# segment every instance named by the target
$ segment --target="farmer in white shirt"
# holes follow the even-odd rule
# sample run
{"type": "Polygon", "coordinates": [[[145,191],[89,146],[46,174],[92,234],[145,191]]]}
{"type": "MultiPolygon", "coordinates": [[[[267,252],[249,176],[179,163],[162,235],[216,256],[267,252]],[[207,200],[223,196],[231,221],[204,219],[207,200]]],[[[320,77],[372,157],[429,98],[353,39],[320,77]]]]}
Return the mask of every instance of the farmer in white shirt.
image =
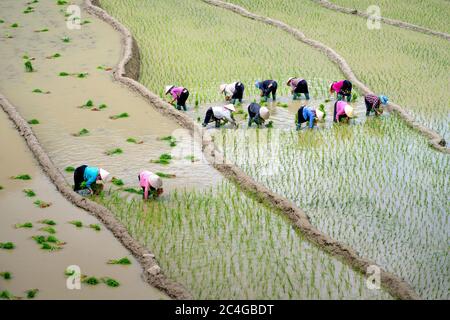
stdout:
{"type": "Polygon", "coordinates": [[[228,84],[224,84],[220,85],[219,89],[220,93],[225,95],[225,101],[229,101],[233,104],[235,104],[237,100],[241,103],[243,98],[244,90],[244,84],[241,82],[233,82],[235,83],[228,84]]]}
{"type": "Polygon", "coordinates": [[[211,107],[207,110],[204,121],[202,125],[205,127],[211,122],[215,121],[215,127],[218,128],[220,127],[222,121],[231,123],[235,126],[237,126],[237,124],[233,116],[233,112],[235,111],[235,108],[233,104],[227,104],[229,105],[211,107]]]}

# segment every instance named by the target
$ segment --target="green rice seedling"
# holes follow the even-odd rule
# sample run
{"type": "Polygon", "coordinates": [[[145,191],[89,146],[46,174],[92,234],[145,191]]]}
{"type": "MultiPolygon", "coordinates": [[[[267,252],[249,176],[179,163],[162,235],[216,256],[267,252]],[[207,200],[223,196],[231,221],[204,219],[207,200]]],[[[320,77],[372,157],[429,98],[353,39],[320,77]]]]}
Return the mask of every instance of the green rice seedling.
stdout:
{"type": "Polygon", "coordinates": [[[88,20],[84,20],[79,24],[81,25],[85,25],[90,23],[92,22],[88,20]]]}
{"type": "Polygon", "coordinates": [[[39,0],[35,0],[28,2],[25,4],[30,5],[34,4],[39,3],[39,0]]]}
{"type": "Polygon", "coordinates": [[[90,224],[89,227],[90,228],[96,231],[101,231],[101,229],[100,225],[96,224],[90,224]]]}
{"type": "Polygon", "coordinates": [[[109,156],[115,155],[122,154],[123,154],[123,150],[119,148],[115,148],[113,149],[108,150],[104,153],[109,156]]]}
{"type": "Polygon", "coordinates": [[[28,299],[31,299],[35,298],[39,291],[39,289],[31,289],[26,291],[26,295],[28,299]]]}
{"type": "Polygon", "coordinates": [[[351,102],[356,102],[358,99],[358,94],[355,92],[352,93],[351,102]]]}
{"type": "Polygon", "coordinates": [[[126,265],[131,265],[131,260],[130,262],[129,258],[125,257],[120,259],[115,260],[117,259],[112,259],[107,262],[107,264],[111,264],[126,265]]]}
{"type": "Polygon", "coordinates": [[[286,103],[277,102],[277,104],[276,104],[278,107],[287,108],[290,106],[286,103]]]}
{"type": "Polygon", "coordinates": [[[75,221],[70,221],[69,224],[71,224],[77,227],[77,228],[81,228],[83,227],[83,223],[81,221],[73,220],[75,221]]]}
{"type": "Polygon", "coordinates": [[[82,128],[84,129],[82,129],[78,132],[76,133],[71,134],[76,137],[80,137],[88,135],[90,133],[88,129],[82,128]]]}
{"type": "Polygon", "coordinates": [[[64,43],[68,43],[72,40],[67,36],[66,36],[62,38],[62,42],[64,43]]]}
{"type": "Polygon", "coordinates": [[[32,61],[27,60],[29,61],[24,62],[24,64],[26,72],[33,72],[34,70],[33,66],[31,62],[32,61]]]}
{"type": "Polygon", "coordinates": [[[69,3],[65,0],[57,0],[56,3],[58,5],[66,5],[69,3]]]}
{"type": "Polygon", "coordinates": [[[11,28],[18,28],[19,26],[19,24],[17,23],[13,23],[11,26],[11,28]]]}
{"type": "Polygon", "coordinates": [[[124,182],[122,180],[115,177],[113,177],[111,181],[112,183],[113,184],[117,186],[123,186],[124,184],[124,182]]]}
{"type": "Polygon", "coordinates": [[[123,118],[128,118],[129,116],[129,114],[125,112],[117,115],[110,116],[110,119],[115,120],[123,118]]]}
{"type": "Polygon", "coordinates": [[[82,275],[81,279],[82,283],[84,283],[93,286],[97,285],[101,282],[96,277],[92,276],[90,276],[82,275]]]}
{"type": "Polygon", "coordinates": [[[73,166],[69,166],[65,168],[65,171],[70,173],[75,171],[75,168],[73,166]]]}
{"type": "Polygon", "coordinates": [[[36,196],[35,192],[31,189],[24,189],[23,191],[27,197],[32,197],[36,196]]]}
{"type": "Polygon", "coordinates": [[[25,14],[31,13],[34,12],[34,8],[30,6],[26,8],[23,12],[25,14]]]}
{"type": "Polygon", "coordinates": [[[15,247],[14,243],[10,242],[1,243],[0,241],[0,247],[1,249],[10,250],[14,249],[15,247]]]}
{"type": "Polygon", "coordinates": [[[34,203],[37,207],[42,208],[47,208],[51,206],[52,204],[53,203],[43,201],[41,200],[37,200],[35,201],[34,202],[34,203]]]}
{"type": "Polygon", "coordinates": [[[150,161],[151,163],[155,163],[165,165],[171,164],[170,163],[172,159],[172,156],[169,154],[165,153],[161,155],[160,155],[159,159],[150,161]]]}
{"type": "Polygon", "coordinates": [[[71,75],[70,74],[66,72],[61,72],[60,71],[59,76],[64,77],[71,75]]]}
{"type": "Polygon", "coordinates": [[[97,69],[100,70],[107,71],[111,71],[112,69],[111,67],[103,66],[98,66],[97,69]]]}
{"type": "Polygon", "coordinates": [[[19,223],[14,226],[16,229],[23,228],[29,228],[27,229],[33,228],[33,224],[30,222],[27,222],[23,223],[19,223]]]}
{"type": "Polygon", "coordinates": [[[28,124],[35,125],[40,124],[40,121],[37,119],[32,119],[28,121],[28,124]]]}
{"type": "Polygon", "coordinates": [[[47,32],[50,30],[48,28],[44,28],[44,29],[35,30],[34,32],[39,33],[47,32]]]}
{"type": "Polygon", "coordinates": [[[125,188],[123,189],[122,190],[122,191],[130,193],[142,195],[143,194],[143,190],[142,189],[130,188],[125,188]]]}
{"type": "Polygon", "coordinates": [[[46,242],[60,244],[61,244],[63,243],[56,238],[57,237],[52,236],[48,236],[46,240],[46,242]]]}
{"type": "Polygon", "coordinates": [[[41,89],[37,88],[32,91],[34,93],[49,94],[52,92],[48,91],[44,91],[41,89]]]}
{"type": "Polygon", "coordinates": [[[169,174],[161,172],[156,172],[155,174],[162,178],[176,178],[176,175],[174,174],[169,174]]]}
{"type": "Polygon", "coordinates": [[[266,125],[266,128],[273,128],[273,121],[269,121],[266,125]]]}
{"type": "Polygon", "coordinates": [[[131,137],[127,139],[126,142],[130,143],[139,144],[143,144],[143,140],[138,140],[134,138],[131,137]]]}
{"type": "Polygon", "coordinates": [[[3,190],[4,188],[4,187],[0,185],[0,190],[3,190]]]}
{"type": "Polygon", "coordinates": [[[54,221],[49,219],[46,219],[38,221],[38,223],[43,224],[49,225],[50,226],[54,226],[58,224],[54,221]]]}
{"type": "Polygon", "coordinates": [[[16,297],[12,295],[9,291],[5,290],[0,292],[0,299],[7,300],[12,300],[16,299],[16,297]]]}
{"type": "Polygon", "coordinates": [[[6,280],[8,280],[12,279],[12,276],[10,272],[6,271],[4,272],[0,272],[0,277],[1,277],[6,280]]]}
{"type": "Polygon", "coordinates": [[[105,104],[100,104],[99,107],[100,110],[106,109],[107,107],[107,105],[105,104]]]}
{"type": "Polygon", "coordinates": [[[74,275],[75,274],[75,270],[72,270],[66,269],[64,273],[65,276],[69,277],[74,275]]]}
{"type": "Polygon", "coordinates": [[[88,75],[88,73],[78,73],[76,76],[79,78],[86,78],[88,75]]]}
{"type": "Polygon", "coordinates": [[[26,174],[22,174],[15,176],[11,177],[11,179],[21,180],[28,181],[26,180],[30,180],[32,179],[30,175],[26,174]]]}
{"type": "Polygon", "coordinates": [[[106,277],[101,279],[103,283],[105,283],[107,286],[112,287],[119,287],[120,285],[120,283],[116,280],[112,278],[106,277]]]}
{"type": "Polygon", "coordinates": [[[0,19],[0,24],[3,24],[4,22],[4,20],[2,19],[0,19]]]}
{"type": "Polygon", "coordinates": [[[61,54],[60,53],[56,53],[50,56],[45,57],[48,59],[53,59],[61,57],[61,54]]]}
{"type": "Polygon", "coordinates": [[[52,227],[50,226],[46,226],[48,227],[43,227],[38,230],[45,232],[46,232],[50,234],[56,234],[56,230],[52,227]]]}
{"type": "Polygon", "coordinates": [[[168,142],[171,147],[175,147],[177,142],[176,143],[176,139],[172,136],[167,136],[159,138],[159,140],[166,141],[168,142]]]}
{"type": "Polygon", "coordinates": [[[80,108],[90,108],[94,107],[94,103],[90,98],[87,102],[80,106],[80,108]]]}

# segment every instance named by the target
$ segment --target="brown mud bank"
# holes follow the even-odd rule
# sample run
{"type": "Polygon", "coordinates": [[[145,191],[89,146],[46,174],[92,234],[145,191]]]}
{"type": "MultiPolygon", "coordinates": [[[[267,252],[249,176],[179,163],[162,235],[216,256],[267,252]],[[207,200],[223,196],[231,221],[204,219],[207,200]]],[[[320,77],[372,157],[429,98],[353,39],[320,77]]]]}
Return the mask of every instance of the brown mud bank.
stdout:
{"type": "MultiPolygon", "coordinates": [[[[240,6],[230,3],[217,0],[201,0],[207,3],[223,9],[229,10],[244,17],[270,25],[285,31],[291,35],[296,39],[318,50],[324,54],[333,62],[337,65],[346,78],[352,82],[360,91],[364,95],[372,93],[371,89],[358,79],[345,59],[334,50],[320,42],[307,37],[299,30],[281,21],[253,13],[240,6]]],[[[444,138],[436,132],[418,122],[401,106],[391,102],[389,102],[388,107],[394,111],[412,128],[424,135],[428,140],[430,145],[437,150],[446,153],[450,153],[450,149],[446,146],[446,142],[444,138]]]]}
{"type": "MultiPolygon", "coordinates": [[[[413,24],[398,20],[384,17],[380,17],[380,21],[387,24],[409,30],[439,37],[444,39],[450,42],[450,34],[449,34],[413,24]]],[[[354,15],[365,18],[370,18],[370,16],[366,13],[353,8],[347,8],[333,3],[327,0],[311,0],[325,8],[342,13],[354,15]]]]}
{"type": "MultiPolygon", "coordinates": [[[[134,52],[137,45],[128,29],[102,9],[98,0],[85,0],[86,10],[108,23],[121,33],[124,49],[122,58],[114,71],[114,78],[142,96],[153,106],[163,114],[178,122],[182,127],[190,131],[193,136],[201,138],[205,157],[211,165],[227,177],[233,180],[258,199],[281,210],[290,220],[309,240],[318,245],[329,253],[343,260],[355,269],[368,276],[368,267],[376,264],[370,260],[362,258],[351,248],[328,237],[312,226],[306,214],[287,199],[276,194],[256,182],[233,164],[227,163],[223,156],[216,148],[212,137],[187,115],[175,110],[172,106],[150,91],[135,79],[130,77],[137,74],[136,69],[139,64],[139,54],[134,52]]],[[[308,44],[314,43],[317,48],[322,48],[333,61],[337,62],[336,56],[343,61],[342,65],[348,71],[343,74],[351,75],[350,80],[356,80],[363,92],[371,92],[368,88],[356,79],[346,62],[332,50],[312,40],[308,39],[298,31],[280,22],[254,15],[239,7],[218,1],[205,1],[217,6],[234,11],[247,17],[265,22],[282,28],[308,44]]],[[[420,298],[410,286],[403,279],[381,269],[381,284],[393,296],[402,299],[416,299],[420,298]]]]}
{"type": "Polygon", "coordinates": [[[142,246],[133,238],[129,234],[126,229],[115,217],[110,211],[94,202],[82,197],[73,191],[42,147],[29,125],[3,95],[0,94],[0,104],[5,112],[14,123],[42,168],[61,194],[70,202],[94,215],[122,244],[125,248],[129,250],[140,264],[144,270],[143,277],[146,282],[164,292],[170,297],[178,299],[185,299],[192,297],[181,285],[170,280],[161,271],[157,261],[152,253],[142,246]]]}
{"type": "Polygon", "coordinates": [[[165,299],[169,298],[140,279],[142,272],[140,265],[120,243],[115,239],[113,234],[102,227],[97,231],[87,226],[98,225],[98,220],[84,211],[74,206],[61,196],[43,172],[7,115],[1,112],[0,117],[0,148],[4,151],[0,155],[0,183],[3,188],[0,192],[0,242],[10,241],[16,246],[12,251],[0,250],[0,272],[11,272],[12,276],[10,280],[0,279],[0,291],[7,290],[13,295],[23,297],[25,290],[39,289],[36,299],[165,299]],[[102,284],[94,286],[82,284],[79,290],[70,290],[66,285],[67,278],[64,273],[70,265],[79,266],[81,274],[99,277],[110,277],[118,281],[120,285],[116,288],[110,288],[102,284]],[[38,235],[44,235],[48,232],[56,232],[54,236],[65,243],[60,250],[50,252],[42,249],[31,237],[38,235]],[[111,259],[119,259],[126,256],[132,265],[122,266],[106,264],[111,259]],[[11,176],[24,173],[31,175],[31,180],[24,181],[10,179],[11,176]],[[50,207],[40,208],[33,203],[38,199],[51,203],[50,207]],[[50,231],[46,231],[43,220],[50,220],[56,223],[50,231]],[[69,223],[71,221],[81,221],[85,227],[78,228],[69,223]],[[15,228],[17,224],[23,225],[27,222],[32,223],[26,228],[15,228]],[[36,195],[24,195],[24,189],[33,191],[36,195]]]}

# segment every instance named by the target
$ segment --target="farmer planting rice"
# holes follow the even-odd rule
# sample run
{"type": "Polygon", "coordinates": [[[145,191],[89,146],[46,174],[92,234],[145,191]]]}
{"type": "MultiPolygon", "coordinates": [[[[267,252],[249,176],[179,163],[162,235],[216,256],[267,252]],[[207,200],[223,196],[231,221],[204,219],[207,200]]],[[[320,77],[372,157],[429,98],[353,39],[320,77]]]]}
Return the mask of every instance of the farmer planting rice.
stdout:
{"type": "Polygon", "coordinates": [[[261,107],[259,104],[255,103],[251,103],[248,107],[248,127],[252,127],[251,126],[254,121],[258,127],[264,124],[265,121],[269,119],[270,115],[269,109],[265,107],[261,107]]]}
{"type": "Polygon", "coordinates": [[[203,124],[202,123],[203,127],[206,127],[210,122],[215,121],[215,127],[218,128],[220,127],[222,121],[231,123],[235,126],[237,126],[237,124],[232,113],[235,112],[235,108],[233,104],[227,104],[229,105],[221,106],[211,107],[207,110],[203,124]]]}
{"type": "Polygon", "coordinates": [[[369,94],[365,96],[366,114],[366,116],[369,116],[371,112],[374,112],[377,117],[383,113],[383,109],[381,105],[387,105],[388,101],[388,97],[384,96],[385,95],[377,96],[373,94],[369,94]]]}
{"type": "Polygon", "coordinates": [[[109,172],[101,168],[94,167],[90,167],[86,165],[83,165],[75,169],[74,174],[74,191],[81,195],[85,196],[93,194],[97,194],[103,189],[103,185],[99,185],[95,182],[100,181],[107,182],[110,176],[109,172]]]}
{"type": "Polygon", "coordinates": [[[166,95],[170,93],[171,94],[173,98],[170,102],[170,104],[173,104],[176,100],[176,104],[175,107],[180,111],[182,107],[184,111],[187,111],[186,102],[189,96],[189,90],[183,87],[175,87],[174,85],[170,85],[165,87],[165,93],[166,95]]]}
{"type": "Polygon", "coordinates": [[[143,171],[138,175],[138,179],[143,191],[143,199],[148,200],[149,196],[154,199],[155,198],[159,197],[163,192],[162,183],[162,179],[157,175],[149,171],[143,171]]]}
{"type": "Polygon", "coordinates": [[[324,119],[325,113],[320,110],[311,108],[306,106],[303,106],[299,108],[299,109],[296,116],[296,131],[301,130],[301,127],[302,123],[310,122],[309,123],[308,127],[311,129],[313,129],[316,122],[324,119]]]}
{"type": "Polygon", "coordinates": [[[220,93],[225,95],[225,101],[229,101],[233,104],[235,104],[237,100],[240,104],[242,102],[244,91],[245,88],[243,83],[241,82],[233,82],[235,83],[227,84],[221,84],[219,88],[220,93]]]}
{"type": "Polygon", "coordinates": [[[304,79],[292,77],[288,79],[287,84],[291,89],[292,94],[293,96],[293,100],[297,100],[296,99],[301,97],[301,93],[305,95],[306,100],[310,99],[307,81],[304,79]]]}
{"type": "Polygon", "coordinates": [[[267,101],[267,100],[270,96],[271,93],[274,102],[276,99],[277,86],[277,82],[274,80],[266,80],[264,81],[256,81],[255,84],[256,88],[260,90],[260,97],[261,95],[263,101],[267,101]]]}
{"type": "Polygon", "coordinates": [[[348,102],[352,101],[351,100],[352,84],[350,81],[346,80],[340,80],[342,81],[333,82],[330,86],[330,94],[336,93],[337,95],[337,100],[343,100],[345,96],[348,102]]]}
{"type": "Polygon", "coordinates": [[[354,117],[354,111],[353,107],[346,102],[344,101],[336,101],[334,105],[333,121],[337,123],[344,121],[348,123],[349,119],[354,117]]]}

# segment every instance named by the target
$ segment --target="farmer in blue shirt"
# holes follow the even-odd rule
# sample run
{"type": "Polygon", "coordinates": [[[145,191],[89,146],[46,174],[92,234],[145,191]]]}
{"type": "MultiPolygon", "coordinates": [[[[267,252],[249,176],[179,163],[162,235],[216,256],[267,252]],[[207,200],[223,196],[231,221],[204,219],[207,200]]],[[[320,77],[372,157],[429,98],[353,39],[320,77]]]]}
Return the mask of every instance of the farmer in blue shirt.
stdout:
{"type": "Polygon", "coordinates": [[[90,167],[85,165],[83,165],[75,169],[74,174],[74,191],[80,194],[85,195],[94,194],[93,187],[96,186],[96,182],[100,180],[106,182],[110,175],[109,172],[101,168],[94,167],[90,167]]]}
{"type": "Polygon", "coordinates": [[[301,129],[301,124],[307,122],[309,122],[309,129],[313,129],[316,118],[318,120],[322,120],[324,117],[324,112],[317,110],[312,109],[306,106],[303,106],[299,108],[296,118],[296,129],[299,130],[301,129]]]}

